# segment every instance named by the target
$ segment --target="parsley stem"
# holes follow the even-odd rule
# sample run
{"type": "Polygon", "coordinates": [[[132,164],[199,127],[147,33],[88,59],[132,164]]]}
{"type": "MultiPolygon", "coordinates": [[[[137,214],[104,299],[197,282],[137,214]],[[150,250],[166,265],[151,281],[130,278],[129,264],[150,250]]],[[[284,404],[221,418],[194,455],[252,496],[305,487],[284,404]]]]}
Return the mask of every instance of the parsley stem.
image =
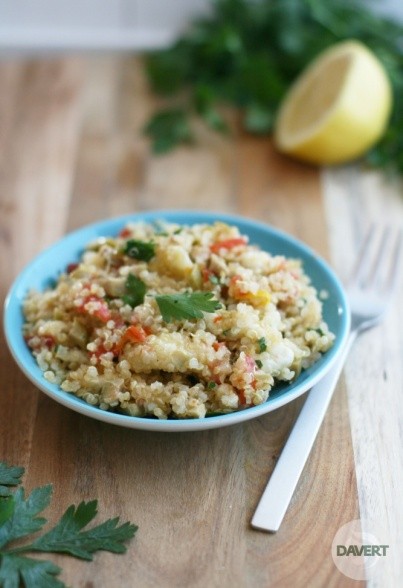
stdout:
{"type": "Polygon", "coordinates": [[[16,547],[12,549],[7,549],[6,553],[5,551],[4,553],[11,554],[23,553],[25,552],[32,551],[36,551],[36,549],[34,545],[32,544],[27,544],[29,545],[25,545],[18,547],[16,547]]]}

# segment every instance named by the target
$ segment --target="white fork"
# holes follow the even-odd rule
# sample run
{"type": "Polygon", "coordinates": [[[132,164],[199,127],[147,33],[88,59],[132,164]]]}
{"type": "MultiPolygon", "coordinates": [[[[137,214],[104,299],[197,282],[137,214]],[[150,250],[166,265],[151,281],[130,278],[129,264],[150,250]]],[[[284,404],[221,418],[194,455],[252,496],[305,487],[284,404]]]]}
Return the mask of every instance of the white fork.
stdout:
{"type": "Polygon", "coordinates": [[[357,335],[379,323],[386,309],[397,279],[402,240],[402,230],[396,232],[387,227],[381,231],[373,226],[366,236],[347,288],[351,309],[351,332],[339,359],[324,378],[312,388],[285,445],[256,510],[251,523],[254,528],[275,533],[280,526],[320,428],[347,356],[357,335]]]}

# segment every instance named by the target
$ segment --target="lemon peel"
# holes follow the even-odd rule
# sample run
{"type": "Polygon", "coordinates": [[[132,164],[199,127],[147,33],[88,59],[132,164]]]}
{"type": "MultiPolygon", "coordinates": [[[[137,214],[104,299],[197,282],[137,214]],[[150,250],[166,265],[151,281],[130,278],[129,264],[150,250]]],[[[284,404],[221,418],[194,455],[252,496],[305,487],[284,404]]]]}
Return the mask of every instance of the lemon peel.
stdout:
{"type": "Polygon", "coordinates": [[[392,92],[390,82],[384,68],[376,56],[363,44],[353,39],[335,45],[322,53],[305,69],[290,89],[281,105],[275,128],[274,141],[279,150],[298,159],[317,164],[337,164],[357,158],[368,150],[384,133],[390,115],[392,104],[392,92]]]}

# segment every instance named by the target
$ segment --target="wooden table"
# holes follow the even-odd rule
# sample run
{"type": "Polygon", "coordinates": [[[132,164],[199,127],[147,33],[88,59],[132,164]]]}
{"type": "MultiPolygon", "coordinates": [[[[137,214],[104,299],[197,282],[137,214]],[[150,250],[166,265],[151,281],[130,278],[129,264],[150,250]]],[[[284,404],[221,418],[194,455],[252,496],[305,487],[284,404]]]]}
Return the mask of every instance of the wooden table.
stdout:
{"type": "MultiPolygon", "coordinates": [[[[371,519],[387,528],[391,551],[387,567],[373,573],[370,585],[394,587],[403,576],[401,550],[403,468],[402,463],[402,306],[397,299],[383,326],[364,335],[353,350],[318,439],[280,531],[274,536],[250,529],[250,518],[304,399],[245,424],[215,431],[166,435],[127,430],[91,420],[58,405],[33,387],[16,367],[2,339],[0,349],[2,404],[0,414],[0,460],[26,467],[25,483],[28,488],[53,482],[55,499],[47,514],[54,521],[70,503],[98,497],[102,518],[119,515],[140,525],[126,556],[97,555],[92,565],[62,556],[51,556],[63,569],[62,580],[73,587],[208,587],[334,587],[360,584],[342,575],[333,565],[329,547],[341,524],[360,517],[365,529],[371,519]]],[[[320,171],[288,160],[275,153],[269,140],[244,136],[231,140],[205,134],[195,148],[183,148],[163,157],[153,157],[140,129],[157,102],[149,93],[139,61],[131,57],[102,56],[0,63],[0,294],[2,298],[20,269],[37,253],[70,230],[97,219],[146,209],[194,208],[238,213],[270,223],[299,237],[326,257],[344,278],[370,219],[402,221],[403,201],[398,182],[389,182],[375,172],[363,171],[354,166],[320,171]]]]}

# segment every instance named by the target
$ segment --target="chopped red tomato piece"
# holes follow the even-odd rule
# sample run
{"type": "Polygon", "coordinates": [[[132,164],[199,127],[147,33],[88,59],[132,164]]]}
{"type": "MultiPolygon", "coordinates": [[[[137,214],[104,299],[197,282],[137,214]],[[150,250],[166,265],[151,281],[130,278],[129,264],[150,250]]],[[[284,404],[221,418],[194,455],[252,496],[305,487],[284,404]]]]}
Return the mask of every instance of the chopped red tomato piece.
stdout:
{"type": "Polygon", "coordinates": [[[218,241],[212,244],[210,247],[211,252],[216,253],[220,251],[222,249],[231,249],[237,246],[242,246],[246,245],[246,239],[242,237],[238,238],[234,238],[225,240],[218,241]]]}
{"type": "Polygon", "coordinates": [[[151,334],[148,327],[142,328],[144,327],[132,325],[126,329],[121,338],[119,342],[114,346],[113,351],[114,355],[119,355],[126,343],[143,343],[146,339],[149,334],[151,334]]]}
{"type": "Polygon", "coordinates": [[[212,345],[215,351],[218,351],[220,348],[225,346],[225,343],[223,342],[217,342],[217,341],[212,344],[214,345],[212,345]]]}
{"type": "Polygon", "coordinates": [[[55,346],[56,341],[54,337],[50,335],[44,335],[46,336],[38,337],[34,336],[30,337],[24,337],[25,340],[28,346],[33,349],[38,349],[44,346],[50,349],[55,346]],[[33,344],[33,341],[36,337],[39,341],[35,344],[33,344]]]}
{"type": "Polygon", "coordinates": [[[125,323],[119,312],[113,311],[111,311],[111,321],[112,319],[115,323],[115,327],[117,328],[121,328],[125,326],[125,323]]]}
{"type": "Polygon", "coordinates": [[[43,344],[49,349],[51,349],[55,344],[55,340],[53,336],[49,335],[48,335],[44,337],[43,336],[42,342],[43,340],[43,344]]]}
{"type": "Polygon", "coordinates": [[[80,265],[77,263],[70,263],[69,265],[68,263],[66,270],[68,274],[74,271],[80,265]]]}
{"type": "Polygon", "coordinates": [[[231,277],[229,284],[229,294],[234,297],[238,297],[241,293],[240,287],[237,283],[242,280],[242,276],[238,275],[235,275],[231,277]]]}
{"type": "Polygon", "coordinates": [[[100,356],[107,352],[103,344],[100,344],[94,352],[90,353],[90,357],[92,358],[94,357],[98,359],[99,359],[100,356]]]}
{"type": "Polygon", "coordinates": [[[86,297],[81,305],[77,309],[78,312],[84,314],[90,314],[94,316],[103,322],[108,322],[111,318],[111,313],[106,302],[100,298],[94,295],[91,295],[86,297]],[[90,302],[97,302],[98,306],[91,313],[84,307],[90,302]]]}
{"type": "Polygon", "coordinates": [[[204,282],[208,282],[210,278],[213,273],[212,271],[204,267],[201,271],[203,280],[204,282]]]}
{"type": "Polygon", "coordinates": [[[205,267],[201,269],[201,270],[203,282],[211,282],[214,284],[219,284],[219,278],[217,274],[213,271],[205,267]]]}
{"type": "Polygon", "coordinates": [[[121,230],[119,234],[119,237],[124,238],[130,237],[132,233],[131,233],[130,229],[126,228],[125,228],[121,230]]]}
{"type": "Polygon", "coordinates": [[[244,390],[239,390],[238,392],[238,396],[240,404],[241,405],[246,405],[246,399],[245,395],[244,390]]]}
{"type": "Polygon", "coordinates": [[[145,341],[147,336],[145,330],[141,327],[133,325],[133,326],[128,327],[128,328],[125,333],[126,338],[131,342],[140,343],[145,341]]]}

